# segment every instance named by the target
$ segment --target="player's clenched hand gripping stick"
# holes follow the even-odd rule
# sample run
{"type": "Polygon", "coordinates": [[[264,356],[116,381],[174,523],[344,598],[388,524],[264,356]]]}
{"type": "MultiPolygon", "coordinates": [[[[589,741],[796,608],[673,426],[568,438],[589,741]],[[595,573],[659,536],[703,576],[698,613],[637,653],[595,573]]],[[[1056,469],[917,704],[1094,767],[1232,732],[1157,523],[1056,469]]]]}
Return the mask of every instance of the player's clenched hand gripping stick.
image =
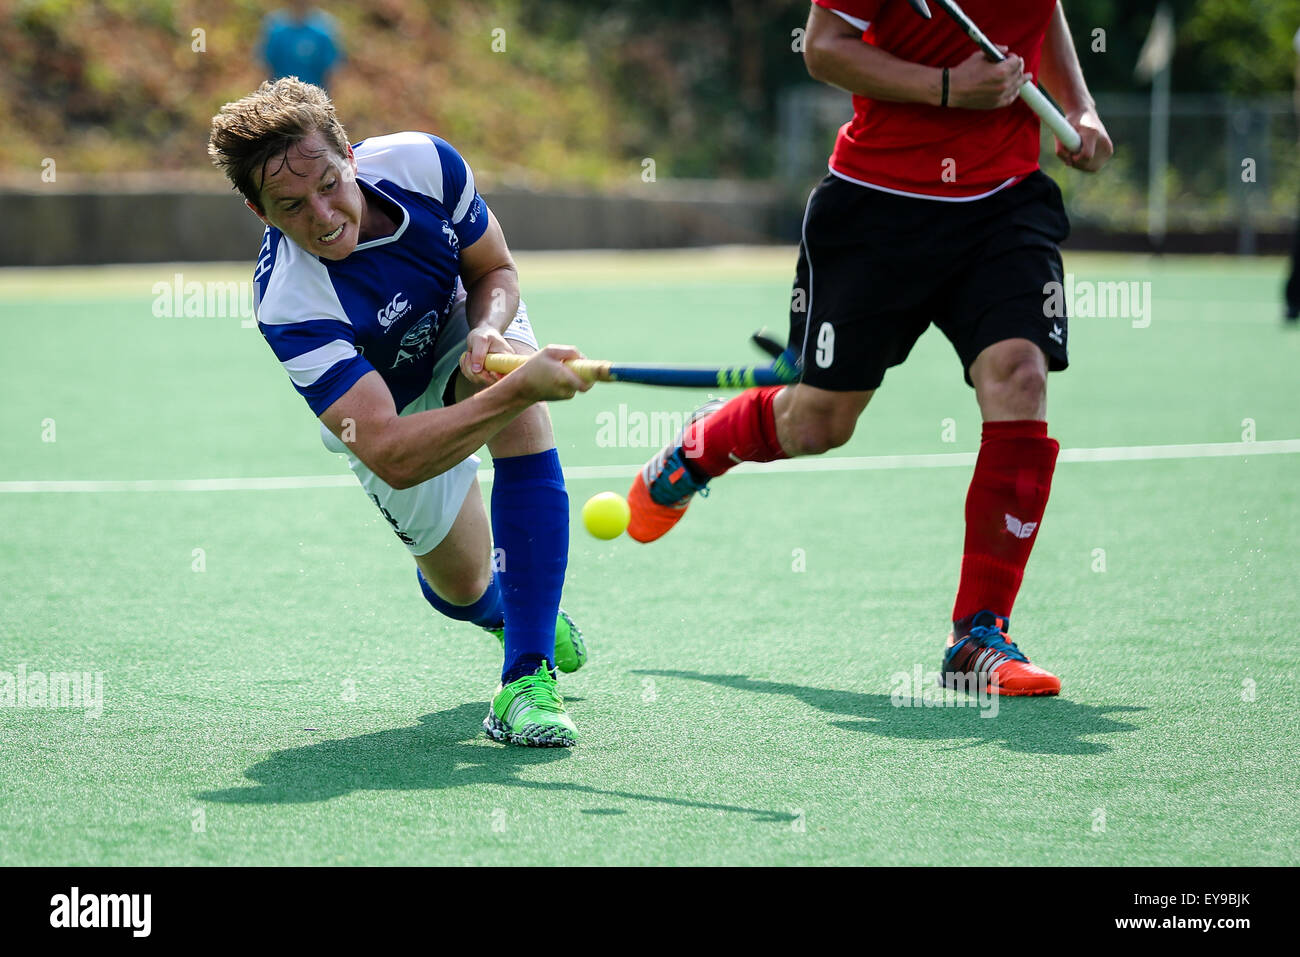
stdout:
{"type": "MultiPolygon", "coordinates": [[[[1026,80],[1020,88],[1019,96],[1049,127],[1062,144],[1072,153],[1077,152],[1081,145],[1081,136],[1035,85],[1031,80],[1026,80]]],[[[1006,59],[1005,54],[983,34],[954,0],[931,0],[962,27],[975,43],[979,45],[989,60],[1000,63],[1006,59]]],[[[931,15],[925,0],[908,0],[912,7],[927,20],[931,15]]]]}
{"type": "Polygon", "coordinates": [[[549,345],[531,355],[519,355],[507,353],[490,353],[485,356],[482,373],[474,375],[468,369],[470,353],[466,352],[461,355],[462,374],[472,382],[494,383],[507,370],[527,366],[526,371],[510,381],[524,402],[565,400],[590,389],[594,380],[577,369],[589,362],[572,346],[549,345]],[[488,360],[510,360],[507,364],[488,360]]]}

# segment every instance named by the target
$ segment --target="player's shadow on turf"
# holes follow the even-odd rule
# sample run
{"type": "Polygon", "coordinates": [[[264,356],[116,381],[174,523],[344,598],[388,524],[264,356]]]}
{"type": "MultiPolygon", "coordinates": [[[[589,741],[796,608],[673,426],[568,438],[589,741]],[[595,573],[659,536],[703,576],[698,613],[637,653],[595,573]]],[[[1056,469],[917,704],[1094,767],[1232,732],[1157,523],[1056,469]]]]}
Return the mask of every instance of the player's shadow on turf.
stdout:
{"type": "Polygon", "coordinates": [[[676,670],[638,670],[636,674],[694,680],[744,691],[790,696],[822,711],[865,720],[830,722],[840,729],[902,739],[964,742],[960,747],[977,746],[981,743],[995,743],[1008,750],[1034,754],[1093,755],[1111,750],[1108,744],[1082,740],[1086,736],[1137,730],[1135,725],[1109,717],[1110,713],[1146,710],[1138,706],[1081,704],[1062,698],[1031,698],[999,697],[995,714],[982,718],[980,707],[948,707],[898,706],[890,695],[840,691],[751,678],[741,675],[718,675],[676,670]]]}
{"type": "Polygon", "coordinates": [[[325,740],[277,752],[244,772],[255,785],[198,793],[199,800],[236,804],[291,804],[324,801],[362,790],[434,790],[495,784],[544,791],[562,791],[707,810],[748,814],[761,821],[791,822],[789,813],[640,793],[605,789],[569,782],[527,780],[518,776],[520,768],[566,760],[569,749],[504,746],[486,740],[479,729],[486,705],[469,702],[453,709],[421,716],[418,724],[346,738],[325,740]]]}

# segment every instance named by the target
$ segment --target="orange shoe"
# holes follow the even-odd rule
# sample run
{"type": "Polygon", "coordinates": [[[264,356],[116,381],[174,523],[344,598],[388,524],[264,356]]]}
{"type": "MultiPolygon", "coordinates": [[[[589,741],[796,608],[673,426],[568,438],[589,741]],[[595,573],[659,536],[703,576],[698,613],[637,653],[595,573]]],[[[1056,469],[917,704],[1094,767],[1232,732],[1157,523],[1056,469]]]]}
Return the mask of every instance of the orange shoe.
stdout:
{"type": "Polygon", "coordinates": [[[950,634],[941,669],[941,682],[946,687],[976,691],[986,687],[990,693],[1011,696],[1053,696],[1060,693],[1061,679],[1032,663],[1008,637],[1009,619],[983,610],[976,615],[955,624],[954,633],[950,634]],[[966,632],[960,639],[955,637],[958,632],[966,632]]]}
{"type": "Polygon", "coordinates": [[[695,410],[673,440],[645,465],[634,479],[627,498],[631,514],[627,532],[630,537],[642,543],[654,541],[666,534],[683,516],[696,492],[708,496],[707,483],[698,481],[686,466],[682,445],[686,428],[693,423],[714,413],[725,404],[723,400],[714,399],[695,410]]]}

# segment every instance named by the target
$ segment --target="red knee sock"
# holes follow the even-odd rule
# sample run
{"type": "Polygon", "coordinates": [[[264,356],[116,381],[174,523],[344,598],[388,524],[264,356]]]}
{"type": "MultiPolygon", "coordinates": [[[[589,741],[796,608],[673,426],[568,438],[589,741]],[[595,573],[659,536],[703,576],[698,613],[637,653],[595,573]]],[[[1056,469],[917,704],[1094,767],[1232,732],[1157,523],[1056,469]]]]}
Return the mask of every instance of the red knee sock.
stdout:
{"type": "Polygon", "coordinates": [[[783,385],[749,389],[730,401],[715,413],[694,423],[687,429],[683,439],[683,447],[688,468],[701,479],[716,477],[743,461],[765,462],[788,457],[777,440],[773,403],[783,385]]]}
{"type": "Polygon", "coordinates": [[[1047,437],[1047,422],[1031,420],[985,422],[975,470],[966,501],[966,531],[960,583],[952,617],[955,622],[985,609],[1009,618],[1046,505],[1059,446],[1058,442],[1047,437]]]}

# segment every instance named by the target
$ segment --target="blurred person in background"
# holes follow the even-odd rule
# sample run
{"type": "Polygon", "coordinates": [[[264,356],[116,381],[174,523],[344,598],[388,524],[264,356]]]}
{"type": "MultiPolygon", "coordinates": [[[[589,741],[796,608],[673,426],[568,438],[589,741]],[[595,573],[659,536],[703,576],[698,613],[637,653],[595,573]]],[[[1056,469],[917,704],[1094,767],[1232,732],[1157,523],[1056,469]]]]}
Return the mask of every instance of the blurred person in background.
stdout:
{"type": "MultiPolygon", "coordinates": [[[[1293,239],[1289,276],[1285,290],[1285,309],[1284,318],[1288,325],[1295,325],[1300,318],[1300,223],[1298,223],[1293,239]]],[[[1300,29],[1292,40],[1297,57],[1293,95],[1293,104],[1299,119],[1300,117],[1300,29]]]]}
{"type": "Polygon", "coordinates": [[[336,22],[329,14],[314,8],[305,0],[292,0],[287,9],[270,12],[264,20],[259,49],[261,58],[272,80],[294,75],[305,82],[328,89],[331,72],[346,59],[336,22]]]}

